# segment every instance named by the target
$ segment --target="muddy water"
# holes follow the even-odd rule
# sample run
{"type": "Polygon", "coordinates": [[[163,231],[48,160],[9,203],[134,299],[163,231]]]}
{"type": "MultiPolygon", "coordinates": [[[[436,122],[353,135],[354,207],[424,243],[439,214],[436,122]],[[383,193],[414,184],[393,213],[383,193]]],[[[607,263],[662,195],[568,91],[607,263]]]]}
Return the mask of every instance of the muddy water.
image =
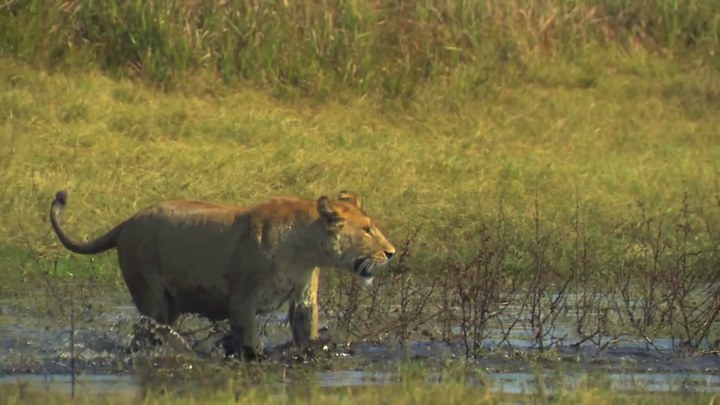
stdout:
{"type": "MultiPolygon", "coordinates": [[[[426,369],[426,378],[430,383],[442,381],[444,365],[461,364],[474,371],[465,381],[505,393],[523,393],[572,387],[589,378],[602,378],[605,384],[619,390],[684,391],[720,391],[720,356],[713,353],[683,357],[674,351],[671,341],[658,339],[652,348],[642,341],[621,337],[611,348],[599,351],[591,342],[575,347],[559,344],[550,352],[540,354],[529,339],[530,333],[519,329],[508,338],[514,349],[500,345],[502,333],[492,330],[485,344],[489,350],[479,359],[465,360],[464,347],[460,342],[453,344],[427,340],[417,340],[401,346],[368,342],[357,342],[339,345],[330,344],[318,356],[323,367],[308,367],[315,384],[321,387],[361,386],[396,383],[399,364],[410,360],[426,369]]],[[[184,389],[192,389],[182,374],[193,368],[223,369],[232,366],[232,361],[224,360],[217,344],[218,335],[207,322],[195,317],[185,317],[177,328],[194,347],[191,353],[179,353],[166,346],[133,352],[126,350],[139,315],[132,305],[106,306],[100,310],[73,312],[73,329],[67,314],[60,316],[43,315],[29,307],[0,302],[0,384],[26,384],[69,392],[73,370],[76,376],[74,392],[113,393],[133,393],[141,389],[148,378],[160,379],[171,386],[174,380],[182,381],[184,389]],[[71,328],[74,332],[71,352],[71,328]]],[[[294,365],[304,361],[283,346],[290,338],[283,313],[261,319],[269,364],[294,365]]],[[[283,374],[275,383],[290,386],[298,382],[293,376],[283,374]]],[[[558,336],[573,338],[573,331],[560,325],[554,333],[558,336]]]]}

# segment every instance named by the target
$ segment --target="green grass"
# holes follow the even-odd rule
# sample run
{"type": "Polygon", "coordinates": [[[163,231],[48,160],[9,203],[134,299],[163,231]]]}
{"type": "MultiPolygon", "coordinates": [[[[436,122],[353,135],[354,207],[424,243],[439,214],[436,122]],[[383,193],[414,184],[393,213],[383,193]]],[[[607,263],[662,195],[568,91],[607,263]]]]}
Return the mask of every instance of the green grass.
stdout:
{"type": "MultiPolygon", "coordinates": [[[[372,316],[354,307],[354,321],[377,327],[405,323],[396,295],[416,291],[449,292],[453,305],[476,311],[490,297],[487,313],[497,311],[499,303],[525,295],[536,297],[538,311],[524,300],[519,314],[545,316],[553,311],[552,298],[568,278],[571,288],[560,293],[602,298],[587,305],[585,327],[596,321],[600,335],[669,336],[694,344],[693,350],[718,349],[716,313],[719,292],[705,281],[716,281],[720,244],[720,116],[719,1],[619,1],[609,0],[385,2],[328,1],[323,3],[234,1],[224,8],[217,2],[14,1],[0,7],[0,278],[3,297],[66,314],[67,305],[94,301],[92,294],[124,289],[113,253],[92,258],[74,255],[61,248],[48,223],[49,206],[56,190],[69,189],[69,205],[63,219],[70,234],[79,239],[99,235],[143,207],[168,198],[193,198],[246,205],[283,193],[313,198],[347,189],[358,192],[389,238],[403,249],[405,278],[379,277],[377,310],[372,316]],[[39,284],[46,287],[43,299],[26,292],[39,284]],[[627,280],[629,299],[623,303],[619,290],[627,280]]],[[[411,379],[385,388],[323,390],[309,383],[306,391],[280,392],[228,379],[227,387],[178,395],[149,392],[143,402],[257,402],[274,400],[331,403],[503,402],[513,400],[457,381],[427,386],[411,379]]],[[[617,393],[589,384],[545,399],[562,403],[659,403],[658,397],[617,393]]],[[[3,385],[0,395],[13,403],[66,403],[63,395],[3,385]]],[[[346,280],[326,274],[322,287],[335,292],[321,297],[337,315],[351,306],[346,280]]],[[[439,301],[435,295],[430,306],[418,306],[422,319],[433,319],[439,301]]],[[[107,403],[134,403],[138,398],[109,397],[107,403]]],[[[686,396],[662,395],[662,401],[685,402],[686,396]]],[[[705,404],[717,399],[702,395],[691,398],[705,404]]],[[[453,327],[461,322],[448,311],[445,315],[453,327]]],[[[340,320],[325,319],[336,330],[340,320]]]]}
{"type": "MultiPolygon", "coordinates": [[[[226,87],[200,78],[173,92],[159,92],[128,79],[110,79],[94,70],[80,74],[49,73],[9,59],[0,60],[0,118],[1,154],[0,230],[6,250],[24,249],[45,260],[68,255],[59,247],[47,221],[49,204],[56,190],[70,188],[69,205],[65,218],[70,233],[79,239],[99,234],[146,205],[169,198],[194,198],[248,205],[272,195],[287,194],[314,197],[347,188],[357,191],[397,245],[420,226],[411,261],[415,271],[431,271],[442,259],[463,257],[476,251],[478,228],[494,222],[501,207],[515,247],[526,250],[540,236],[546,236],[571,249],[576,238],[575,221],[584,237],[597,237],[598,248],[628,247],[628,233],[642,217],[636,201],[642,200],[648,216],[669,215],[668,227],[678,218],[686,192],[694,231],[703,232],[705,218],[712,230],[717,225],[719,137],[718,101],[720,77],[717,72],[663,57],[644,55],[620,56],[601,51],[592,60],[594,85],[589,88],[572,85],[583,73],[568,65],[533,66],[533,79],[521,85],[499,86],[480,100],[457,101],[440,85],[424,89],[410,108],[396,109],[369,98],[319,104],[281,102],[249,87],[226,87]],[[536,229],[536,198],[539,211],[539,236],[536,229]]],[[[698,234],[693,243],[712,245],[707,235],[698,234]]]]}
{"type": "Polygon", "coordinates": [[[443,386],[424,386],[424,382],[413,386],[395,386],[376,388],[323,390],[313,389],[296,392],[292,390],[277,392],[266,389],[245,389],[241,392],[230,389],[203,395],[190,394],[178,395],[150,395],[140,398],[134,395],[81,395],[71,400],[69,396],[50,392],[14,389],[4,389],[8,405],[21,404],[96,404],[134,404],[140,402],[146,404],[206,404],[227,403],[246,404],[269,403],[291,403],[348,404],[383,403],[394,404],[441,403],[455,404],[476,403],[499,404],[510,402],[555,403],[562,404],[703,404],[712,403],[718,399],[708,394],[694,394],[690,396],[675,394],[621,394],[609,390],[589,389],[571,390],[560,395],[541,398],[530,395],[507,395],[491,394],[459,384],[450,384],[443,386]]]}
{"type": "MultiPolygon", "coordinates": [[[[276,193],[316,197],[346,188],[358,191],[398,245],[420,228],[412,247],[411,268],[416,272],[434,271],[449,259],[468,260],[482,247],[477,238],[483,229],[504,229],[503,244],[510,247],[507,265],[523,270],[538,262],[540,246],[549,252],[547,266],[565,272],[579,256],[580,241],[589,241],[592,273],[599,275],[630,251],[642,251],[658,240],[677,253],[683,236],[682,252],[704,251],[692,266],[705,270],[717,250],[718,179],[720,83],[718,48],[718,1],[649,1],[640,7],[631,2],[603,0],[568,1],[406,2],[270,2],[236,1],[230,3],[98,1],[12,2],[0,16],[0,172],[1,191],[0,244],[13,264],[26,254],[45,267],[61,254],[46,220],[48,204],[57,189],[71,189],[67,224],[77,237],[96,235],[146,205],[168,198],[196,198],[249,205],[276,193]],[[676,235],[676,224],[690,231],[676,235]]],[[[112,261],[75,259],[72,274],[115,273],[112,261]]]]}

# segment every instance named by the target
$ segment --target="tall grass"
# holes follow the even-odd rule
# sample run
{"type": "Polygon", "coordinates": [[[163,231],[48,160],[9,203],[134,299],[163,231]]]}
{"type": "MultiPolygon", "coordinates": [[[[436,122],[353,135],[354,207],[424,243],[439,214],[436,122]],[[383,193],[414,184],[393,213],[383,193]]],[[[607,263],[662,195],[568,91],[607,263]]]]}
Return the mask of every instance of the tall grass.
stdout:
{"type": "Polygon", "coordinates": [[[0,54],[51,66],[99,66],[116,74],[138,76],[161,86],[171,86],[202,70],[230,82],[247,81],[270,88],[276,95],[325,97],[350,90],[363,94],[370,93],[389,98],[411,99],[421,86],[433,81],[452,81],[459,91],[473,95],[482,90],[482,85],[492,79],[521,77],[531,63],[554,58],[571,61],[590,50],[611,44],[629,50],[698,50],[707,55],[720,45],[720,1],[683,0],[679,1],[570,0],[466,1],[435,0],[409,1],[370,1],[348,0],[295,2],[247,0],[217,1],[168,1],[29,0],[7,2],[0,11],[0,54]]]}

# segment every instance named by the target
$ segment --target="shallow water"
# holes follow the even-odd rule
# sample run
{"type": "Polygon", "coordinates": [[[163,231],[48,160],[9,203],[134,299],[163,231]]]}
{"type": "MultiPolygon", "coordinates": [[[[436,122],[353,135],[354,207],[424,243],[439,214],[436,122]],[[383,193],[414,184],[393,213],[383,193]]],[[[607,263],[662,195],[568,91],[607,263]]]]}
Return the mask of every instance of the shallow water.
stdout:
{"type": "MultiPolygon", "coordinates": [[[[23,384],[46,390],[52,390],[69,395],[74,388],[75,394],[138,394],[143,388],[141,377],[134,375],[112,374],[84,374],[77,376],[73,384],[71,376],[66,374],[18,374],[0,376],[0,384],[23,384]]],[[[672,372],[666,373],[618,373],[611,372],[601,375],[607,382],[607,386],[619,391],[684,392],[720,392],[720,376],[701,373],[672,372]]],[[[508,394],[525,394],[539,392],[552,392],[558,389],[572,389],[594,375],[586,372],[578,372],[566,373],[560,378],[552,372],[533,373],[529,372],[498,372],[484,374],[482,379],[467,383],[487,386],[490,391],[508,394]]],[[[321,388],[358,387],[397,383],[397,374],[387,372],[370,372],[354,370],[340,370],[338,371],[318,371],[314,373],[315,384],[321,388]]],[[[439,383],[443,380],[436,375],[428,377],[428,383],[439,383]]],[[[290,388],[295,382],[288,379],[280,384],[290,388]]]]}
{"type": "MultiPolygon", "coordinates": [[[[76,394],[107,394],[134,393],[139,389],[138,377],[131,375],[105,374],[85,374],[76,378],[74,390],[76,394]]],[[[70,395],[72,391],[72,379],[71,375],[63,374],[18,374],[16,375],[7,375],[0,377],[0,384],[23,384],[44,389],[53,390],[70,395]]]]}
{"type": "MultiPolygon", "coordinates": [[[[485,346],[490,349],[479,359],[464,359],[464,345],[425,340],[412,341],[402,346],[365,342],[361,342],[329,348],[322,356],[333,365],[324,369],[311,369],[311,377],[318,386],[328,388],[364,386],[396,383],[398,379],[398,365],[407,360],[420,362],[427,370],[428,383],[442,382],[443,365],[451,363],[463,364],[476,371],[466,382],[487,387],[493,391],[508,393],[527,393],[573,387],[588,379],[603,379],[605,384],[619,390],[720,392],[720,356],[713,354],[682,357],[672,352],[672,341],[659,339],[654,342],[655,348],[650,349],[644,341],[622,336],[612,348],[600,351],[590,343],[576,347],[557,345],[553,351],[540,355],[521,329],[510,337],[513,348],[497,347],[503,334],[491,330],[485,346]]],[[[128,305],[109,307],[99,313],[79,315],[75,321],[74,352],[70,352],[70,326],[50,317],[45,318],[10,305],[0,304],[0,384],[25,384],[69,393],[71,388],[71,358],[74,358],[75,392],[132,394],[139,392],[148,373],[137,366],[140,362],[165,373],[165,383],[172,384],[174,375],[196,362],[223,368],[226,364],[212,339],[202,339],[211,335],[207,322],[193,317],[184,318],[179,328],[195,331],[190,340],[196,345],[192,354],[182,356],[163,348],[139,354],[125,352],[132,328],[140,317],[134,307],[128,305]]],[[[285,314],[277,314],[260,320],[265,327],[264,342],[272,364],[292,363],[296,361],[279,347],[290,339],[289,328],[284,324],[285,314]]],[[[289,375],[277,383],[288,386],[298,383],[289,375]]],[[[556,331],[558,335],[571,336],[572,329],[563,330],[561,325],[556,331]]],[[[183,380],[184,389],[193,389],[183,380]]]]}

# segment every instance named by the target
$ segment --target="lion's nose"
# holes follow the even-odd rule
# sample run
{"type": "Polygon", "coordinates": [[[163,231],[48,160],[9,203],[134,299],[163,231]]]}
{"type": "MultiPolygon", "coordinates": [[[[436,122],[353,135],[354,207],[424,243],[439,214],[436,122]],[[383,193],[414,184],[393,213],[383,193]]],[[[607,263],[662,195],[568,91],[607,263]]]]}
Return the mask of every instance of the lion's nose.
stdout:
{"type": "Polygon", "coordinates": [[[387,259],[391,259],[392,257],[395,253],[395,251],[385,251],[385,256],[386,254],[387,259]]]}

